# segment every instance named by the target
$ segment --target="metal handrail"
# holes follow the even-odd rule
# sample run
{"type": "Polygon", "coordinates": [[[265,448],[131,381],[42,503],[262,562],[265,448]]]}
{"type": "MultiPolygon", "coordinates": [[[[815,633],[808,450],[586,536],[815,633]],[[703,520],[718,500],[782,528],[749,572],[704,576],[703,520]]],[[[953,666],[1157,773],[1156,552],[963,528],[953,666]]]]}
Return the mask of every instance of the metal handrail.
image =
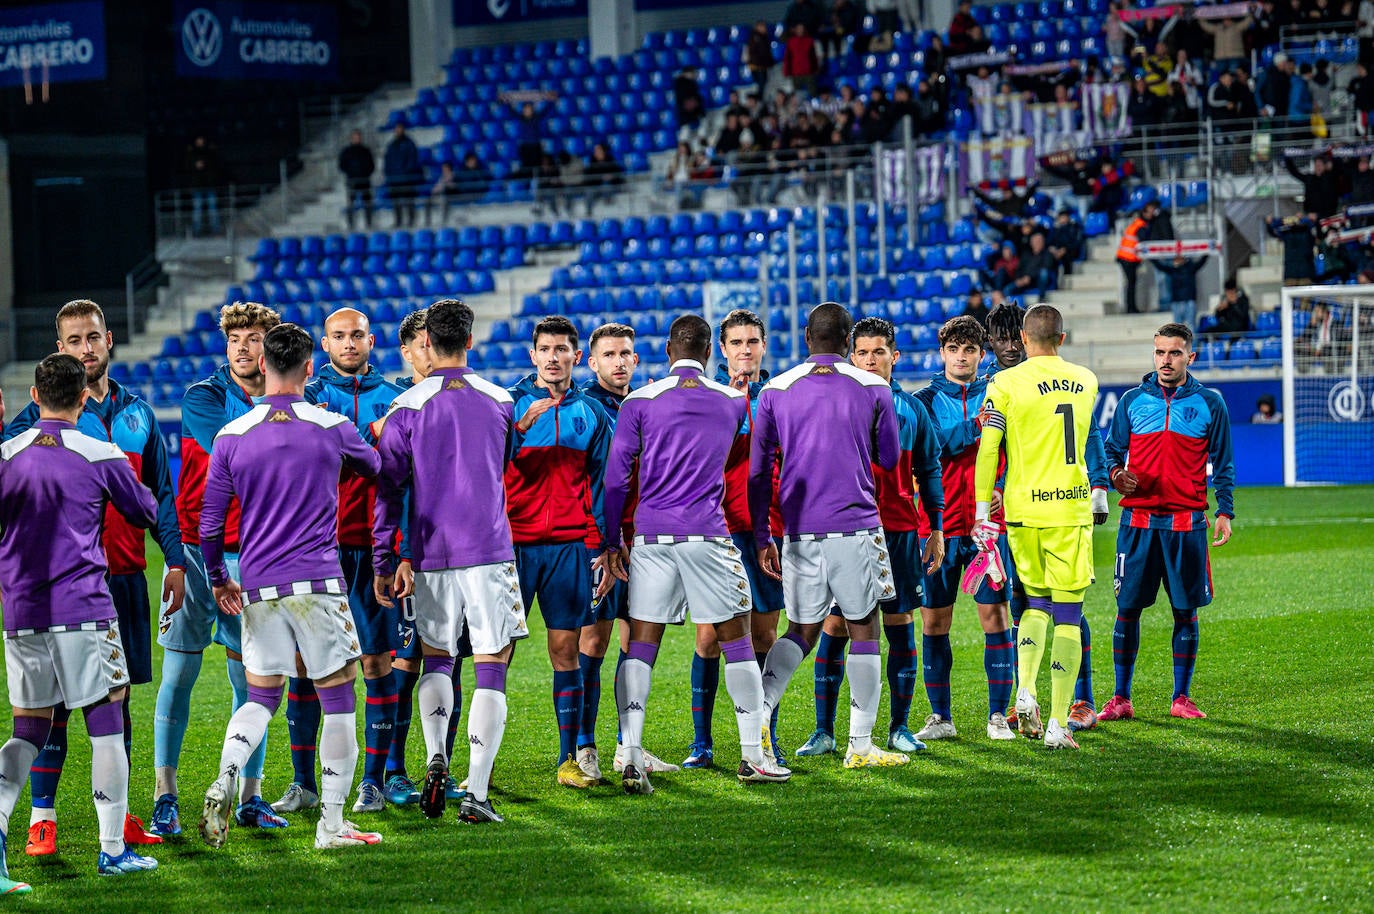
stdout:
{"type": "Polygon", "coordinates": [[[125,276],[126,332],[125,340],[133,340],[136,330],[136,320],[137,300],[140,295],[159,283],[163,275],[161,264],[155,254],[149,254],[135,265],[125,276]]]}

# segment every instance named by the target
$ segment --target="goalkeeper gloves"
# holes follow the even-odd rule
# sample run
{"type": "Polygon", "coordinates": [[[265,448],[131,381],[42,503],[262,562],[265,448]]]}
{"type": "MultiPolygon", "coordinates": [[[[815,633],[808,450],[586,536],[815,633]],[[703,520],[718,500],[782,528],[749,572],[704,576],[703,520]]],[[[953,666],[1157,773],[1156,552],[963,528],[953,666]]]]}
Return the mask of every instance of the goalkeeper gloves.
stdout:
{"type": "Polygon", "coordinates": [[[1000,533],[999,525],[988,519],[988,509],[986,503],[978,503],[975,514],[977,521],[970,535],[979,550],[969,564],[961,581],[961,588],[964,592],[972,594],[978,591],[984,579],[988,579],[994,590],[1000,590],[1008,578],[1005,566],[997,546],[1000,533]]]}

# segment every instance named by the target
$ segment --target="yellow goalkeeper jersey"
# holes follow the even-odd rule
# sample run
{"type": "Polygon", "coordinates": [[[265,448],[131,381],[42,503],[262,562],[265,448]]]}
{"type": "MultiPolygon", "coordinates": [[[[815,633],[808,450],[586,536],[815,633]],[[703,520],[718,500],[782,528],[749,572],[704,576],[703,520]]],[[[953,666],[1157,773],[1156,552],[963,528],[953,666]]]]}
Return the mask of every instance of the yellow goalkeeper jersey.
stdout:
{"type": "Polygon", "coordinates": [[[997,373],[986,386],[987,421],[979,445],[975,483],[977,501],[988,501],[995,481],[999,446],[1006,447],[1004,499],[1006,522],[1031,527],[1059,527],[1092,524],[1091,495],[1085,452],[1099,383],[1092,371],[1056,356],[1033,356],[1019,365],[997,373]]]}

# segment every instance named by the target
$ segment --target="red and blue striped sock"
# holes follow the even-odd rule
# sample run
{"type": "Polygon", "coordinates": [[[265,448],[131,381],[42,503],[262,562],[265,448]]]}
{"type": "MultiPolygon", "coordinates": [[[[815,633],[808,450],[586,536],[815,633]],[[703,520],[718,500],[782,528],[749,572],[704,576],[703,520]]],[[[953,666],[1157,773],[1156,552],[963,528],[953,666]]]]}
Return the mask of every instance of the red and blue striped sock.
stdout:
{"type": "Polygon", "coordinates": [[[595,733],[598,716],[601,688],[601,678],[600,674],[603,658],[579,653],[579,662],[583,686],[583,696],[577,740],[578,748],[596,745],[595,733]]]}
{"type": "Polygon", "coordinates": [[[924,656],[923,672],[925,686],[932,712],[946,720],[951,720],[951,700],[950,677],[952,666],[952,650],[949,634],[935,635],[923,634],[922,645],[924,656]]]}
{"type": "Polygon", "coordinates": [[[553,675],[553,698],[556,717],[559,730],[559,763],[576,755],[576,740],[581,716],[583,697],[583,689],[581,669],[565,671],[554,670],[553,675]]]}
{"type": "Polygon", "coordinates": [[[397,709],[397,686],[394,677],[389,673],[381,678],[364,678],[366,696],[365,711],[365,761],[362,781],[380,787],[384,782],[388,756],[393,735],[397,709]]]}
{"type": "Polygon", "coordinates": [[[313,683],[309,678],[289,677],[288,682],[286,716],[290,741],[294,782],[299,784],[305,789],[318,794],[316,775],[316,756],[321,714],[318,697],[313,683]]]}
{"type": "Polygon", "coordinates": [[[918,656],[915,641],[915,626],[913,621],[902,624],[884,626],[884,632],[889,645],[886,672],[890,695],[890,731],[907,726],[910,708],[913,700],[918,676],[918,656]]]}
{"type": "Polygon", "coordinates": [[[452,760],[455,741],[459,726],[463,697],[463,691],[461,678],[462,658],[455,658],[452,673],[452,691],[453,697],[446,740],[446,756],[452,760]]]}
{"type": "Polygon", "coordinates": [[[709,746],[713,746],[712,725],[714,705],[719,686],[720,668],[720,657],[705,658],[694,651],[691,666],[690,678],[691,690],[691,709],[694,731],[694,742],[709,746]]]}
{"type": "Polygon", "coordinates": [[[396,712],[391,741],[387,756],[386,770],[387,774],[407,774],[405,756],[409,730],[412,722],[415,688],[420,676],[420,672],[404,670],[398,667],[393,669],[392,676],[396,684],[396,712]]]}
{"type": "Polygon", "coordinates": [[[1194,672],[1199,634],[1198,619],[1195,609],[1186,609],[1173,608],[1174,626],[1172,641],[1174,678],[1174,698],[1184,695],[1190,695],[1191,680],[1194,672]]]}
{"type": "Polygon", "coordinates": [[[67,728],[70,710],[61,704],[54,708],[50,729],[30,770],[30,788],[33,808],[53,809],[55,805],[55,796],[65,762],[68,747],[67,728]]]}
{"type": "Polygon", "coordinates": [[[1074,695],[1075,701],[1084,701],[1095,710],[1095,701],[1093,695],[1090,628],[1085,613],[1080,621],[1082,647],[1081,662],[1074,695]]]}
{"type": "Polygon", "coordinates": [[[1114,627],[1113,640],[1114,667],[1116,684],[1114,694],[1126,699],[1131,698],[1132,679],[1140,642],[1140,609],[1121,609],[1118,613],[1114,627]]]}
{"type": "Polygon", "coordinates": [[[985,633],[984,662],[988,685],[989,714],[1006,712],[1010,702],[1014,681],[1014,642],[1010,629],[994,633],[985,633]]]}
{"type": "Polygon", "coordinates": [[[814,672],[815,682],[815,705],[816,729],[833,736],[840,688],[845,676],[846,647],[849,640],[847,636],[834,636],[822,631],[817,642],[814,672]]]}

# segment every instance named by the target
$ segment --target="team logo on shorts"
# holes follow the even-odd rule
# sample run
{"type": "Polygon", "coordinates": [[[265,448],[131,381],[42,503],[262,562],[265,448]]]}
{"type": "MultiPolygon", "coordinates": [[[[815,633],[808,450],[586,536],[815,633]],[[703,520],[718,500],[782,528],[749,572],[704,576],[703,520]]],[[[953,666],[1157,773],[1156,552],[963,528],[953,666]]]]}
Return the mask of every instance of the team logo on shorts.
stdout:
{"type": "Polygon", "coordinates": [[[288,422],[293,421],[291,417],[285,410],[279,409],[272,412],[266,420],[270,423],[275,423],[288,422]]]}
{"type": "Polygon", "coordinates": [[[415,630],[413,626],[400,626],[400,641],[404,649],[409,649],[413,642],[415,630]]]}
{"type": "Polygon", "coordinates": [[[355,640],[351,640],[350,643],[349,651],[354,652],[359,652],[359,643],[355,640]]]}
{"type": "Polygon", "coordinates": [[[746,581],[742,579],[736,581],[736,586],[738,590],[743,591],[748,590],[748,585],[746,581]]]}
{"type": "Polygon", "coordinates": [[[119,668],[115,668],[111,674],[111,678],[115,681],[121,681],[124,677],[123,670],[119,668]]]}
{"type": "Polygon", "coordinates": [[[170,630],[171,624],[171,618],[167,615],[163,615],[159,621],[159,633],[165,635],[170,630]]]}
{"type": "Polygon", "coordinates": [[[465,389],[467,386],[465,382],[460,378],[454,378],[450,379],[446,386],[446,389],[451,390],[458,390],[465,389]]]}
{"type": "Polygon", "coordinates": [[[745,573],[742,565],[737,562],[732,564],[733,573],[740,574],[745,573]]]}
{"type": "Polygon", "coordinates": [[[350,621],[345,621],[344,625],[344,629],[345,633],[351,634],[353,631],[353,623],[350,621]]]}
{"type": "Polygon", "coordinates": [[[117,640],[117,635],[113,629],[107,629],[107,633],[105,639],[107,641],[112,642],[117,640]]]}
{"type": "Polygon", "coordinates": [[[750,600],[747,596],[745,597],[741,597],[738,605],[742,608],[749,608],[751,604],[750,600]]]}
{"type": "Polygon", "coordinates": [[[114,649],[111,654],[109,658],[111,662],[117,661],[122,657],[121,653],[119,649],[114,649]]]}

